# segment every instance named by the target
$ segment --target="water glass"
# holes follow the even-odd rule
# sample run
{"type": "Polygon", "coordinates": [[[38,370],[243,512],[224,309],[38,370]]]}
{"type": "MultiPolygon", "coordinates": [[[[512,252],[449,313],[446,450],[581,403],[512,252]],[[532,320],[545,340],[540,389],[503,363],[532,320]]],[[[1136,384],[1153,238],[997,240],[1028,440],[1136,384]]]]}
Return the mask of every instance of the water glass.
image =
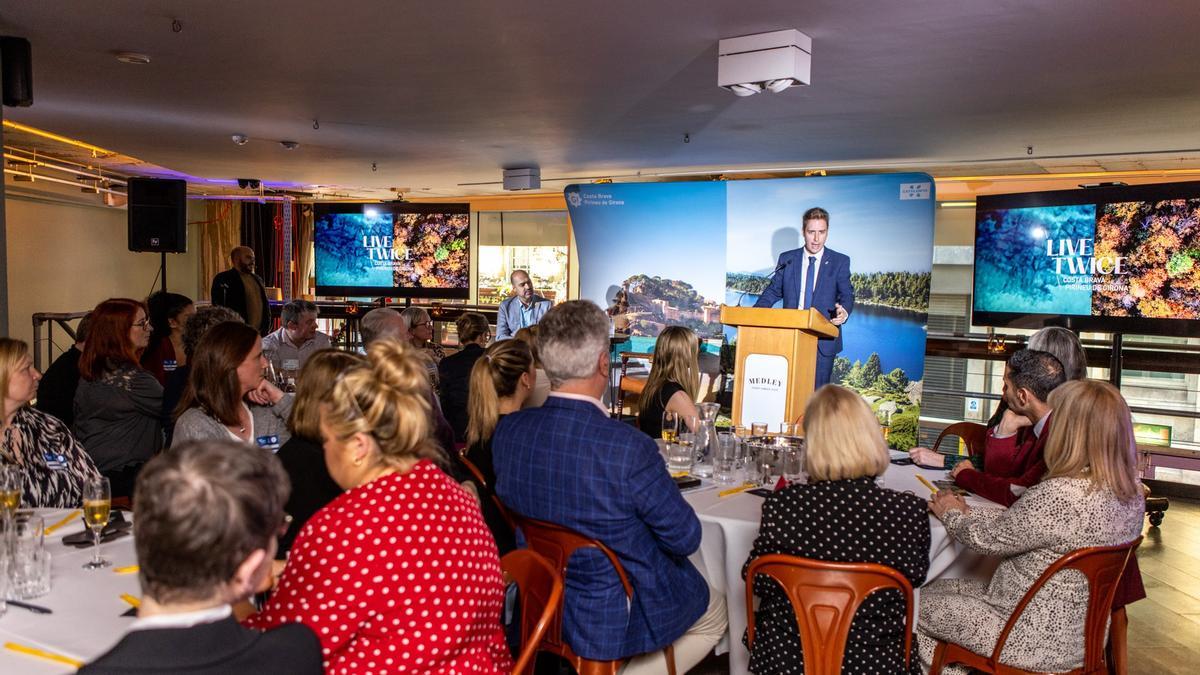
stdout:
{"type": "Polygon", "coordinates": [[[797,436],[798,424],[791,422],[782,422],[779,426],[779,434],[782,436],[797,436]]]}
{"type": "Polygon", "coordinates": [[[693,466],[695,458],[694,441],[694,434],[689,432],[679,434],[678,442],[668,444],[668,467],[671,473],[690,472],[693,466]]]}
{"type": "MultiPolygon", "coordinates": [[[[4,554],[0,554],[0,617],[4,616],[7,606],[7,599],[9,595],[10,577],[9,571],[10,563],[10,556],[4,554]]],[[[0,519],[0,542],[3,542],[7,536],[7,528],[11,526],[8,520],[0,519]]]]}
{"type": "Polygon", "coordinates": [[[767,423],[752,423],[751,428],[751,436],[762,436],[766,435],[767,431],[767,423]]]}
{"type": "Polygon", "coordinates": [[[713,478],[718,484],[729,485],[737,482],[738,438],[725,432],[717,435],[713,460],[713,478]]]}
{"type": "Polygon", "coordinates": [[[778,472],[778,462],[777,449],[772,445],[764,443],[755,448],[756,452],[755,457],[755,463],[757,466],[757,473],[761,486],[769,488],[773,488],[777,482],[778,472]]]}
{"type": "Polygon", "coordinates": [[[792,446],[781,449],[781,468],[783,477],[789,484],[805,482],[806,476],[803,469],[804,465],[803,451],[802,447],[792,446]]]}
{"type": "Polygon", "coordinates": [[[23,512],[17,514],[13,521],[11,531],[11,556],[9,573],[11,584],[10,595],[22,599],[31,599],[48,593],[50,589],[50,554],[44,548],[44,519],[35,513],[23,512]]]}

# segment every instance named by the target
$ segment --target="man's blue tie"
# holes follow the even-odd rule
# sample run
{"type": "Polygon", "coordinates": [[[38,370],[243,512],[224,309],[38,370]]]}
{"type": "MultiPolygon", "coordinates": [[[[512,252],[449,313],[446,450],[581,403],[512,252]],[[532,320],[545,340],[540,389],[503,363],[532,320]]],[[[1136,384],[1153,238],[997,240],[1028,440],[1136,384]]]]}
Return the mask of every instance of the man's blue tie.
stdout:
{"type": "Polygon", "coordinates": [[[816,256],[808,256],[808,264],[806,274],[804,295],[802,309],[807,309],[811,307],[812,303],[816,260],[816,256]]]}

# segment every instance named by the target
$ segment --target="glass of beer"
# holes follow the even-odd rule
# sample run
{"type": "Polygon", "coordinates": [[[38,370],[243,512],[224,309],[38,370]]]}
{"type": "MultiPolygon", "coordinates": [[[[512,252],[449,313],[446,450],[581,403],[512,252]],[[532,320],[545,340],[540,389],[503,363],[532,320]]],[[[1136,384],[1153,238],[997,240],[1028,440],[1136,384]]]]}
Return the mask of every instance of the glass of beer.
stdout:
{"type": "Polygon", "coordinates": [[[0,466],[0,517],[11,519],[20,506],[22,495],[22,482],[23,476],[21,468],[16,466],[0,466]]]}
{"type": "Polygon", "coordinates": [[[111,506],[111,492],[109,480],[103,477],[85,482],[83,489],[83,506],[85,522],[92,532],[94,544],[94,555],[92,560],[83,565],[83,569],[98,569],[110,566],[111,562],[100,557],[99,550],[101,533],[109,521],[111,506]]]}
{"type": "Polygon", "coordinates": [[[677,442],[682,420],[680,414],[674,411],[666,410],[663,414],[662,419],[661,436],[664,441],[669,445],[677,442]]]}

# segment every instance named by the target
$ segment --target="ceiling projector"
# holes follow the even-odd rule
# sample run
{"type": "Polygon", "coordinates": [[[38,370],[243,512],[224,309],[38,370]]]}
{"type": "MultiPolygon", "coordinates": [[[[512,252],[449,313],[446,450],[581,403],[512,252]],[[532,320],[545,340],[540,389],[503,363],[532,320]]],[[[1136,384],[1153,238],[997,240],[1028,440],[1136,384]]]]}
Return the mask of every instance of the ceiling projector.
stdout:
{"type": "Polygon", "coordinates": [[[740,96],[749,96],[765,90],[777,93],[795,84],[806,85],[811,84],[811,38],[796,29],[784,30],[725,39],[720,39],[718,47],[718,85],[740,96]]]}

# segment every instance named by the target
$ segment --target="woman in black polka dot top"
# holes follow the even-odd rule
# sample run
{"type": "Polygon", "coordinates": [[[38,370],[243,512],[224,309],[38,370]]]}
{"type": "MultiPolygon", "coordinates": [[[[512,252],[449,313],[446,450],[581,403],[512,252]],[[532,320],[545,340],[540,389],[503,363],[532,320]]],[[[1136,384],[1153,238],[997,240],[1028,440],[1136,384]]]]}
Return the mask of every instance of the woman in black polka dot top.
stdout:
{"type": "MultiPolygon", "coordinates": [[[[889,456],[874,414],[857,393],[836,385],[826,385],[814,394],[805,412],[807,485],[793,485],[768,497],[764,503],[760,531],[742,575],[757,556],[780,553],[827,561],[880,563],[900,571],[916,589],[924,582],[929,565],[930,523],[926,502],[913,495],[879,487],[874,481],[889,465],[889,456]]],[[[903,651],[905,615],[903,596],[896,590],[875,592],[859,608],[851,626],[842,668],[844,675],[905,673],[903,651]]],[[[755,614],[756,629],[749,670],[757,674],[804,673],[803,657],[794,611],[786,595],[768,578],[760,575],[754,585],[761,602],[755,614]]],[[[908,672],[919,673],[918,660],[914,652],[908,672]]]]}

